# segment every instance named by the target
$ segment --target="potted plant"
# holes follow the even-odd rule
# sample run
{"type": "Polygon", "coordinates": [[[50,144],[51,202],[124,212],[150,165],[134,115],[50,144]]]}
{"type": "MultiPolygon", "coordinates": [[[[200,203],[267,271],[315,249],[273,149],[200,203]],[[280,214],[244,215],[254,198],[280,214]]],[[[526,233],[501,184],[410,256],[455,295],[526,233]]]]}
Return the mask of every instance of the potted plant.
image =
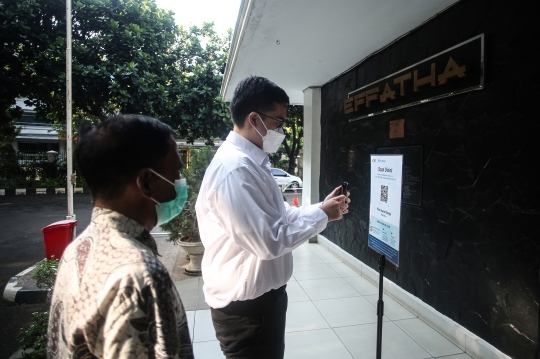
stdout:
{"type": "Polygon", "coordinates": [[[191,275],[201,275],[201,264],[204,251],[204,247],[201,242],[195,209],[195,205],[204,175],[207,168],[214,156],[215,152],[211,146],[207,146],[203,148],[191,150],[191,157],[189,162],[189,166],[182,171],[182,178],[185,178],[188,189],[188,198],[184,208],[179,215],[169,222],[161,226],[163,230],[169,233],[169,240],[182,247],[188,253],[190,262],[184,273],[191,275]]]}

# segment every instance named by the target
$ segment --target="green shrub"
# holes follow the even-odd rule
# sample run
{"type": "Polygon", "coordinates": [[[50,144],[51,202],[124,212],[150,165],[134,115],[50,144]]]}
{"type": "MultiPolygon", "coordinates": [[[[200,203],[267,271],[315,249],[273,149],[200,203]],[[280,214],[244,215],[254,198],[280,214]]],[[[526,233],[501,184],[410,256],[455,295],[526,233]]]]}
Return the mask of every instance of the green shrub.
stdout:
{"type": "Polygon", "coordinates": [[[55,281],[58,269],[59,260],[44,260],[39,263],[34,272],[32,276],[36,281],[36,286],[43,290],[51,290],[54,286],[55,281]]]}
{"type": "Polygon", "coordinates": [[[200,240],[199,232],[195,209],[195,205],[203,178],[206,170],[216,153],[210,145],[200,149],[192,150],[189,167],[182,171],[182,178],[185,178],[188,188],[188,198],[185,206],[181,213],[168,223],[161,226],[163,230],[170,233],[169,240],[177,244],[180,238],[185,236],[190,237],[196,240],[200,240]]]}
{"type": "Polygon", "coordinates": [[[0,145],[0,178],[9,178],[17,175],[19,169],[16,152],[11,145],[5,144],[7,145],[0,145]]]}
{"type": "Polygon", "coordinates": [[[28,328],[19,334],[19,339],[21,344],[21,348],[24,350],[32,349],[33,351],[23,354],[23,358],[38,359],[46,358],[47,339],[46,332],[47,334],[48,320],[49,316],[48,312],[37,312],[32,314],[32,325],[28,328]]]}
{"type": "Polygon", "coordinates": [[[10,177],[0,177],[0,189],[6,189],[27,188],[32,188],[32,183],[24,178],[19,176],[12,176],[10,177]]]}
{"type": "MultiPolygon", "coordinates": [[[[23,358],[36,359],[46,358],[47,332],[49,312],[37,312],[32,314],[32,324],[29,328],[22,330],[19,334],[19,339],[22,349],[26,351],[30,349],[33,351],[23,353],[23,358]]],[[[41,289],[49,291],[47,298],[50,301],[57,273],[59,261],[55,260],[44,260],[38,264],[32,276],[36,281],[36,286],[41,289]]]]}
{"type": "Polygon", "coordinates": [[[63,178],[45,178],[36,183],[36,187],[39,188],[47,188],[45,187],[54,188],[66,188],[66,179],[65,177],[63,178]]]}
{"type": "MultiPolygon", "coordinates": [[[[23,188],[43,188],[47,187],[60,188],[66,188],[67,184],[67,163],[65,154],[58,155],[55,162],[49,162],[46,153],[28,154],[15,151],[10,145],[0,146],[0,188],[10,189],[23,188]]],[[[86,182],[82,176],[78,176],[76,180],[76,187],[88,187],[86,182]]],[[[74,173],[79,172],[75,160],[73,166],[74,173]]]]}

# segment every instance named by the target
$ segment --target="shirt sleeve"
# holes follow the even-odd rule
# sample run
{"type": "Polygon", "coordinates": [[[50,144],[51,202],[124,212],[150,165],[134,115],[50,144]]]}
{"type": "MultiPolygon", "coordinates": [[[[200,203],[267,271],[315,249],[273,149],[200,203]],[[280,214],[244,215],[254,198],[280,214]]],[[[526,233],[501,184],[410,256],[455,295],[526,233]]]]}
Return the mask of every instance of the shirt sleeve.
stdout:
{"type": "MultiPolygon", "coordinates": [[[[327,215],[319,208],[322,202],[311,205],[296,207],[297,206],[292,206],[286,202],[284,202],[286,213],[287,221],[292,222],[299,218],[300,216],[305,215],[310,215],[312,212],[316,216],[320,215],[325,216],[327,215]]],[[[323,230],[327,226],[325,225],[319,232],[323,230]]]]}
{"type": "Polygon", "coordinates": [[[281,256],[289,252],[310,238],[324,230],[328,222],[328,217],[318,206],[308,206],[297,211],[288,209],[284,220],[280,209],[275,207],[272,190],[256,173],[247,167],[242,167],[230,172],[209,199],[211,206],[220,225],[232,241],[254,255],[263,260],[270,260],[281,256]]]}

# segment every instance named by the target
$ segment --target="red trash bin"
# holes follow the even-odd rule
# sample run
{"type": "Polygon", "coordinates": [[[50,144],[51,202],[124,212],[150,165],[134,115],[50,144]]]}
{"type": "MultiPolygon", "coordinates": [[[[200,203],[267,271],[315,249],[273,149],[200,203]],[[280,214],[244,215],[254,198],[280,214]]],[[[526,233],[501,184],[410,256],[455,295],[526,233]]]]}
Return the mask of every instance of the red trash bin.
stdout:
{"type": "Polygon", "coordinates": [[[77,220],[63,220],[51,224],[41,229],[44,236],[45,251],[47,260],[55,259],[60,260],[65,249],[73,239],[74,232],[74,228],[77,224],[77,220]]]}

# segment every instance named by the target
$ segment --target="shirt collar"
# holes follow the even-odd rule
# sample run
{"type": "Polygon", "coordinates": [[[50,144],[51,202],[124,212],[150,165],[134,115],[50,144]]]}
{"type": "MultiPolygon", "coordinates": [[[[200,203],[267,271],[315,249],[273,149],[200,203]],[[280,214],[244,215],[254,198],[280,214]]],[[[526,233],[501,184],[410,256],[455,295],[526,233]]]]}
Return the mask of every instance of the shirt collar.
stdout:
{"type": "Polygon", "coordinates": [[[157,251],[157,245],[154,238],[150,234],[140,223],[122,214],[109,209],[106,209],[98,207],[94,207],[92,214],[92,222],[101,227],[112,228],[120,232],[124,233],[129,237],[138,241],[150,249],[155,255],[159,255],[157,251]]]}
{"type": "Polygon", "coordinates": [[[268,167],[266,168],[270,169],[270,164],[268,155],[257,146],[247,139],[239,134],[233,131],[231,131],[227,137],[226,140],[238,147],[245,153],[250,156],[253,160],[261,166],[268,167]]]}

